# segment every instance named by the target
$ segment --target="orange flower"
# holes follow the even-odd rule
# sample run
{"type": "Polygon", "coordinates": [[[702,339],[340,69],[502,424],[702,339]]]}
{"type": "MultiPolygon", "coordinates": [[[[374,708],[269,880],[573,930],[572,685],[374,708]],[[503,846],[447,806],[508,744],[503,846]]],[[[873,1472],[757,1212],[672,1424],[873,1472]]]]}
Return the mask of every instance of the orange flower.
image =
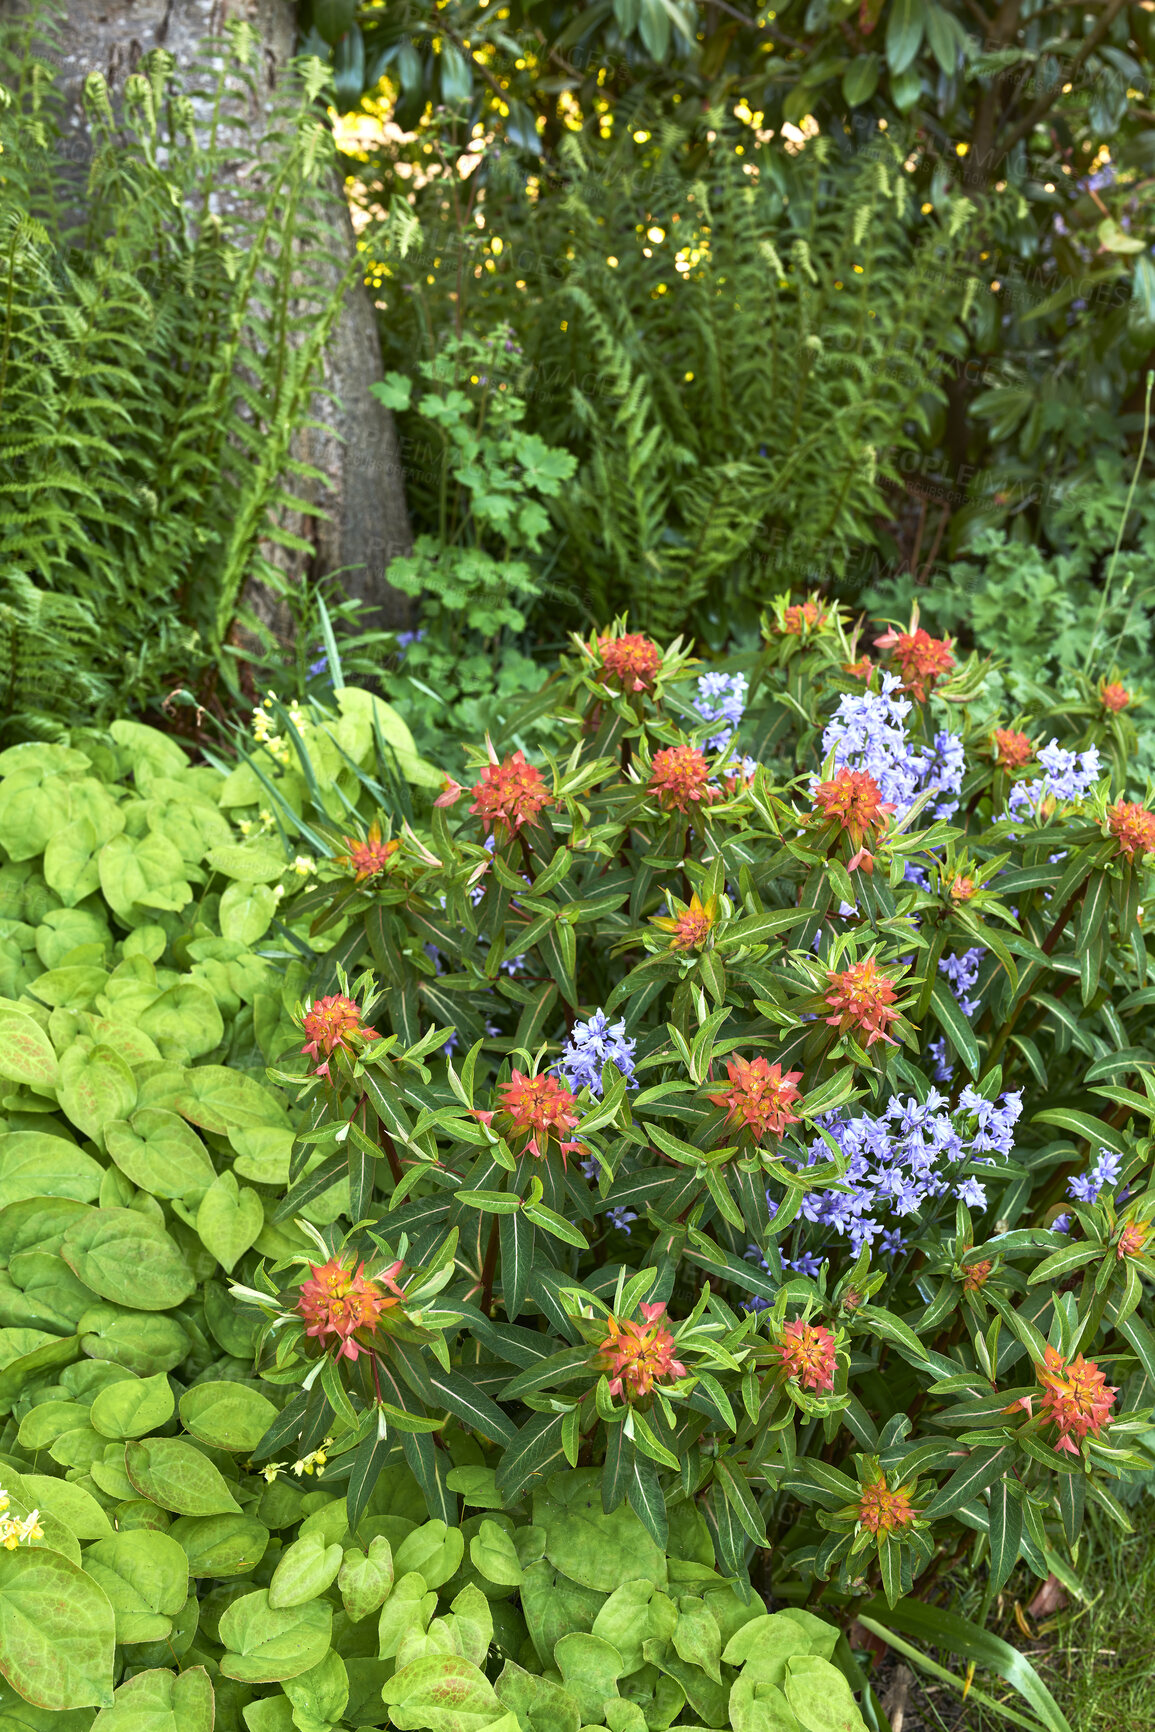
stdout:
{"type": "Polygon", "coordinates": [[[736,1054],[726,1065],[730,1088],[708,1097],[712,1104],[728,1109],[727,1124],[737,1130],[749,1131],[755,1142],[760,1142],[768,1135],[780,1138],[790,1124],[800,1122],[799,1115],[791,1111],[793,1104],[802,1098],[796,1086],[802,1075],[802,1071],[791,1071],[783,1075],[780,1063],[769,1064],[761,1055],[750,1062],[736,1054]]]}
{"type": "Polygon", "coordinates": [[[1110,833],[1118,839],[1120,853],[1132,861],[1137,856],[1155,852],[1155,815],[1139,803],[1119,801],[1108,809],[1107,816],[1110,833]]]}
{"type": "Polygon", "coordinates": [[[660,749],[654,756],[648,790],[657,794],[664,809],[687,813],[704,803],[708,804],[719,797],[720,790],[708,784],[709,770],[705,754],[699,749],[688,744],[660,749]]]}
{"type": "Polygon", "coordinates": [[[848,676],[868,682],[873,671],[874,664],[869,656],[864,655],[855,661],[845,664],[843,670],[848,676]]]}
{"type": "Polygon", "coordinates": [[[662,652],[655,643],[643,634],[631,633],[614,638],[608,635],[598,637],[598,648],[603,662],[602,675],[603,684],[608,676],[617,679],[623,691],[641,691],[651,687],[662,662],[662,652]]]}
{"type": "Polygon", "coordinates": [[[1121,1260],[1126,1257],[1139,1256],[1145,1249],[1150,1233],[1151,1222],[1147,1220],[1133,1220],[1123,1227],[1117,1243],[1117,1258],[1121,1260]]]}
{"type": "Polygon", "coordinates": [[[1133,695],[1119,681],[1102,685],[1100,692],[1100,699],[1105,709],[1112,713],[1118,713],[1129,707],[1133,701],[1133,695]]]}
{"type": "Polygon", "coordinates": [[[898,1045],[886,1030],[900,1013],[893,1009],[897,996],[893,979],[879,970],[873,957],[853,964],[843,971],[828,971],[829,989],[825,996],[826,1003],[834,1013],[825,1019],[829,1024],[837,1027],[840,1035],[852,1031],[867,1035],[867,1048],[880,1039],[890,1044],[898,1045]]]}
{"type": "Polygon", "coordinates": [[[1044,1366],[1035,1365],[1036,1375],[1043,1386],[1042,1411],[1046,1419],[1055,1425],[1058,1433],[1054,1446],[1056,1452],[1080,1453],[1074,1437],[1081,1443],[1088,1434],[1097,1437],[1109,1420],[1110,1410],[1118,1390],[1105,1384],[1105,1377],[1096,1363],[1078,1354],[1068,1364],[1053,1346],[1047,1345],[1044,1366]]]}
{"type": "Polygon", "coordinates": [[[355,883],[359,883],[384,871],[389,861],[399,848],[399,841],[395,839],[383,843],[380,823],[376,819],[370,827],[366,840],[362,842],[350,837],[343,838],[349,853],[336,857],[339,863],[355,869],[355,883]]]}
{"type": "Polygon", "coordinates": [[[687,1375],[686,1368],[674,1355],[675,1339],[659,1322],[665,1312],[665,1303],[643,1304],[639,1307],[644,1323],[618,1319],[611,1315],[607,1320],[608,1336],[599,1346],[597,1362],[601,1369],[612,1372],[609,1387],[611,1394],[632,1401],[648,1395],[655,1382],[678,1379],[687,1375]]]}
{"type": "Polygon", "coordinates": [[[917,1515],[911,1505],[908,1488],[889,1489],[884,1477],[880,1478],[862,1488],[858,1514],[859,1522],[872,1533],[884,1538],[911,1525],[917,1515]]]}
{"type": "Polygon", "coordinates": [[[993,1270],[993,1262],[989,1260],[981,1260],[964,1266],[963,1285],[965,1291],[976,1291],[982,1288],[985,1284],[993,1270]]]}
{"type": "Polygon", "coordinates": [[[952,639],[935,639],[920,626],[911,632],[899,633],[892,628],[875,640],[877,645],[891,650],[900,670],[903,685],[919,703],[924,701],[937,682],[956,663],[951,650],[952,639]]]}
{"type": "Polygon", "coordinates": [[[503,829],[508,837],[515,835],[523,825],[535,823],[542,808],[554,804],[553,798],[538,769],[527,762],[522,751],[518,750],[498,764],[488,764],[471,791],[475,798],[469,813],[481,815],[486,831],[503,829]]]}
{"type": "Polygon", "coordinates": [[[364,1262],[354,1271],[335,1257],[320,1267],[310,1264],[312,1279],[305,1281],[300,1288],[296,1309],[307,1325],[305,1333],[325,1343],[327,1337],[335,1336],[339,1341],[336,1357],[356,1361],[363,1346],[353,1338],[358,1330],[374,1332],[378,1315],[387,1308],[396,1305],[405,1297],[395,1279],[403,1265],[396,1261],[376,1279],[366,1277],[364,1262]]]}
{"type": "Polygon", "coordinates": [[[300,1050],[302,1054],[317,1057],[323,1056],[323,1062],[317,1065],[313,1074],[330,1077],[329,1061],[335,1051],[357,1052],[359,1042],[380,1039],[378,1031],[362,1023],[360,1009],[354,1001],[343,995],[332,995],[319,999],[302,1017],[304,1031],[310,1038],[300,1050]]]}
{"type": "Polygon", "coordinates": [[[836,1364],[834,1335],[822,1325],[812,1325],[800,1319],[784,1324],[780,1340],[774,1345],[788,1380],[797,1380],[802,1387],[829,1391],[833,1389],[836,1364]]]}
{"type": "Polygon", "coordinates": [[[651,922],[660,929],[673,934],[670,949],[686,951],[703,947],[715,922],[717,899],[711,896],[703,906],[698,894],[694,891],[689,907],[678,915],[650,916],[651,922]]]}
{"type": "Polygon", "coordinates": [[[969,901],[976,894],[976,886],[974,881],[971,877],[963,875],[957,875],[951,885],[950,894],[952,901],[959,903],[969,901]]]}
{"type": "Polygon", "coordinates": [[[577,1099],[554,1075],[547,1073],[531,1077],[514,1068],[509,1081],[499,1087],[499,1107],[494,1111],[475,1111],[475,1116],[488,1125],[496,1118],[507,1121],[507,1135],[527,1138],[522,1151],[540,1159],[547,1155],[551,1133],[556,1135],[563,1158],[570,1152],[584,1147],[580,1142],[565,1137],[563,1133],[577,1126],[580,1116],[573,1110],[577,1099]]]}
{"type": "Polygon", "coordinates": [[[856,852],[848,864],[851,871],[860,865],[869,873],[873,871],[873,858],[865,843],[880,836],[886,828],[888,815],[896,809],[893,803],[882,801],[880,788],[867,772],[841,767],[832,780],[817,785],[812,792],[820,821],[836,823],[848,834],[856,852]]]}
{"type": "Polygon", "coordinates": [[[993,743],[996,761],[1001,767],[1010,769],[1021,768],[1031,761],[1034,755],[1034,747],[1027,734],[1008,729],[995,728],[993,735],[993,743]]]}
{"type": "Polygon", "coordinates": [[[792,635],[803,635],[804,631],[819,628],[826,622],[827,614],[816,601],[808,599],[805,603],[786,606],[784,613],[782,629],[783,634],[792,635]]]}

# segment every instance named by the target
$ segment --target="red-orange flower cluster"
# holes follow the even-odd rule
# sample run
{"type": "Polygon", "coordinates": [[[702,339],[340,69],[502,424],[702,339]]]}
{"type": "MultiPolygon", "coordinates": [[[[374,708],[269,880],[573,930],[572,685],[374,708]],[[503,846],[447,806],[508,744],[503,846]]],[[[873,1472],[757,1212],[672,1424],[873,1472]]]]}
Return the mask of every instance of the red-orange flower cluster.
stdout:
{"type": "Polygon", "coordinates": [[[784,611],[782,633],[789,635],[802,635],[804,631],[820,628],[826,622],[827,614],[813,599],[806,602],[787,606],[784,611]]]}
{"type": "Polygon", "coordinates": [[[949,893],[952,901],[958,903],[963,903],[972,899],[976,892],[977,886],[971,876],[957,875],[951,884],[949,893]]]}
{"type": "Polygon", "coordinates": [[[556,1135],[563,1158],[571,1151],[582,1149],[583,1145],[563,1134],[579,1125],[579,1117],[575,1110],[576,1098],[554,1075],[547,1073],[531,1077],[514,1068],[509,1081],[499,1087],[499,1108],[493,1111],[475,1110],[477,1117],[488,1125],[500,1114],[508,1118],[508,1135],[527,1138],[523,1151],[541,1159],[548,1153],[550,1135],[556,1135]]]}
{"type": "Polygon", "coordinates": [[[785,1324],[775,1348],[788,1379],[797,1380],[802,1387],[827,1391],[833,1390],[836,1364],[834,1335],[822,1325],[812,1325],[800,1319],[785,1324]]]}
{"type": "Polygon", "coordinates": [[[608,676],[617,679],[623,691],[642,691],[653,685],[655,676],[662,663],[662,653],[656,644],[642,633],[630,633],[615,638],[605,635],[598,638],[598,649],[602,659],[602,681],[608,676]]]}
{"type": "Polygon", "coordinates": [[[949,638],[937,639],[918,626],[913,632],[898,633],[892,628],[874,641],[878,646],[891,650],[899,669],[903,686],[918,702],[923,702],[937,683],[955,664],[949,638]]]}
{"type": "Polygon", "coordinates": [[[751,1062],[736,1054],[726,1065],[730,1088],[708,1097],[713,1104],[727,1109],[727,1125],[737,1130],[749,1132],[757,1143],[767,1136],[781,1137],[789,1125],[800,1122],[799,1115],[791,1111],[793,1104],[802,1098],[796,1085],[802,1075],[802,1071],[791,1071],[783,1074],[779,1063],[769,1064],[765,1057],[759,1056],[751,1062]]]}
{"type": "Polygon", "coordinates": [[[837,1027],[840,1034],[852,1032],[866,1035],[867,1048],[880,1039],[891,1044],[897,1044],[887,1031],[900,1012],[892,1008],[898,997],[893,980],[878,967],[873,957],[851,965],[843,971],[828,971],[829,989],[825,996],[826,1005],[835,1013],[825,1018],[829,1024],[837,1027]]]}
{"type": "Polygon", "coordinates": [[[482,817],[485,830],[503,830],[508,838],[514,836],[524,824],[534,824],[542,808],[555,803],[539,770],[527,762],[522,751],[518,750],[498,764],[487,765],[480,779],[471,790],[475,800],[469,811],[482,817]]]}
{"type": "Polygon", "coordinates": [[[370,1041],[380,1038],[378,1031],[362,1023],[360,1009],[354,1001],[343,995],[330,995],[317,1001],[303,1016],[303,1028],[309,1039],[301,1049],[302,1054],[321,1058],[322,1062],[315,1067],[314,1074],[329,1078],[329,1061],[336,1050],[355,1052],[357,1041],[370,1041]]]}
{"type": "Polygon", "coordinates": [[[296,1309],[306,1324],[305,1335],[319,1339],[324,1346],[331,1336],[339,1341],[336,1357],[355,1361],[363,1347],[353,1338],[358,1330],[372,1332],[382,1311],[399,1303],[405,1297],[395,1281],[402,1265],[397,1261],[375,1279],[366,1276],[363,1262],[354,1270],[335,1256],[322,1266],[310,1265],[312,1277],[301,1285],[296,1309]]]}
{"type": "Polygon", "coordinates": [[[1120,853],[1133,861],[1135,857],[1155,852],[1155,815],[1139,803],[1119,801],[1108,809],[1107,816],[1110,833],[1118,839],[1120,853]]]}
{"type": "Polygon", "coordinates": [[[709,785],[709,768],[704,752],[688,744],[660,749],[654,756],[648,787],[649,791],[658,795],[660,802],[665,809],[688,813],[704,804],[709,804],[719,797],[721,790],[709,785]]]}
{"type": "Polygon", "coordinates": [[[1145,1251],[1150,1234],[1151,1222],[1147,1220],[1133,1220],[1124,1226],[1119,1236],[1116,1249],[1119,1260],[1140,1255],[1145,1251]]]}
{"type": "Polygon", "coordinates": [[[1021,768],[1031,761],[1034,755],[1034,746],[1026,734],[1010,729],[995,728],[993,735],[993,743],[996,761],[1001,767],[1009,769],[1021,768]]]}
{"type": "Polygon", "coordinates": [[[1044,1366],[1036,1365],[1036,1375],[1043,1386],[1042,1411],[1045,1418],[1055,1425],[1058,1434],[1054,1444],[1055,1451],[1079,1454],[1079,1446],[1088,1434],[1097,1437],[1109,1420],[1111,1407],[1118,1391],[1105,1383],[1105,1377],[1096,1363],[1078,1354],[1069,1363],[1049,1344],[1045,1351],[1044,1366]]]}
{"type": "Polygon", "coordinates": [[[609,1384],[610,1394],[631,1401],[648,1395],[655,1382],[681,1378],[687,1374],[685,1366],[674,1356],[676,1343],[672,1333],[659,1322],[665,1312],[665,1304],[643,1304],[639,1307],[644,1321],[639,1323],[610,1316],[607,1321],[608,1335],[598,1348],[598,1362],[602,1370],[612,1372],[609,1384]]]}
{"type": "Polygon", "coordinates": [[[672,935],[671,950],[683,950],[700,949],[704,945],[715,922],[717,903],[717,898],[711,896],[704,905],[695,891],[689,907],[677,915],[651,916],[651,923],[672,935]]]}
{"type": "Polygon", "coordinates": [[[869,656],[864,655],[855,661],[845,664],[843,671],[849,676],[868,683],[875,665],[869,656]]]}
{"type": "Polygon", "coordinates": [[[970,1292],[980,1290],[989,1278],[993,1269],[993,1260],[984,1259],[964,1265],[963,1284],[964,1290],[970,1292]]]}
{"type": "Polygon", "coordinates": [[[886,1537],[911,1525],[917,1512],[912,1508],[908,1490],[904,1488],[890,1489],[883,1477],[863,1487],[859,1505],[858,1518],[861,1524],[873,1534],[886,1537]]]}
{"type": "Polygon", "coordinates": [[[1119,713],[1129,707],[1133,701],[1133,695],[1120,682],[1112,682],[1103,685],[1100,691],[1100,699],[1105,709],[1112,713],[1119,713]]]}
{"type": "Polygon", "coordinates": [[[896,809],[892,802],[883,802],[878,785],[868,773],[843,766],[830,781],[817,784],[813,791],[816,813],[821,822],[836,822],[849,836],[856,851],[849,863],[850,871],[861,865],[869,874],[873,869],[873,858],[866,844],[884,833],[889,814],[896,809]]]}
{"type": "Polygon", "coordinates": [[[400,845],[398,840],[383,841],[380,823],[375,820],[369,830],[365,842],[349,837],[344,838],[347,854],[337,857],[338,863],[352,868],[355,872],[355,883],[360,883],[382,872],[400,845]]]}

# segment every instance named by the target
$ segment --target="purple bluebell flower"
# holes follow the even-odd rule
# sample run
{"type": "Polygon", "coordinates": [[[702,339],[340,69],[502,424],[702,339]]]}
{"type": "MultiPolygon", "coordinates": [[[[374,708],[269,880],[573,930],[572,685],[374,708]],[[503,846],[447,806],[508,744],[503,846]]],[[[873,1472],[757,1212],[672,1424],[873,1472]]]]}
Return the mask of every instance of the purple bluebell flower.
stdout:
{"type": "Polygon", "coordinates": [[[634,1077],[634,1056],[637,1041],[626,1035],[624,1019],[612,1024],[607,1019],[604,1011],[599,1009],[586,1021],[575,1024],[555,1068],[574,1093],[587,1086],[597,1099],[602,1095],[601,1069],[608,1060],[614,1064],[630,1086],[637,1086],[634,1077]]]}
{"type": "MultiPolygon", "coordinates": [[[[880,692],[844,694],[823,733],[822,749],[824,758],[833,751],[835,768],[849,767],[867,772],[879,787],[883,800],[894,805],[900,819],[922,792],[951,796],[960,793],[965,764],[961,739],[947,732],[937,732],[932,746],[918,746],[908,742],[906,720],[912,707],[910,699],[897,695],[902,687],[896,675],[883,673],[880,692]]],[[[931,805],[931,816],[951,816],[959,802],[947,798],[931,805]]]]}
{"type": "Polygon", "coordinates": [[[695,707],[701,717],[707,722],[723,724],[722,730],[708,737],[706,744],[710,751],[721,751],[727,748],[743,717],[748,689],[748,678],[741,673],[710,672],[698,678],[695,707]]]}
{"type": "Polygon", "coordinates": [[[791,1268],[795,1272],[811,1278],[817,1278],[821,1270],[824,1260],[811,1252],[804,1251],[792,1261],[783,1260],[783,1266],[791,1268]]]}
{"type": "Polygon", "coordinates": [[[307,669],[307,677],[314,677],[326,671],[328,667],[328,658],[327,654],[322,654],[319,658],[310,664],[307,669]]]}
{"type": "Polygon", "coordinates": [[[970,1018],[980,1009],[981,1000],[967,996],[977,982],[982,961],[986,953],[984,948],[980,946],[969,949],[960,955],[941,958],[938,965],[939,972],[945,975],[964,1015],[970,1018]]]}
{"type": "Polygon", "coordinates": [[[1008,797],[1007,814],[1012,814],[1024,807],[1036,807],[1043,798],[1048,796],[1060,801],[1075,801],[1085,798],[1102,774],[1099,750],[1094,745],[1081,753],[1065,749],[1053,738],[1037,755],[1044,772],[1043,776],[1013,784],[1008,797]]]}
{"type": "Polygon", "coordinates": [[[1102,1189],[1114,1185],[1118,1179],[1122,1162],[1121,1156],[1104,1147],[1100,1147],[1098,1160],[1088,1175],[1077,1175],[1068,1181],[1068,1195],[1076,1200],[1089,1204],[1096,1202],[1102,1189]]]}
{"type": "MultiPolygon", "coordinates": [[[[996,1165],[1013,1150],[1015,1125],[1022,1112],[1021,1091],[1008,1091],[997,1101],[988,1100],[968,1085],[953,1110],[940,1090],[930,1089],[925,1099],[892,1095],[880,1114],[863,1113],[854,1118],[828,1114],[821,1123],[840,1148],[846,1167],[840,1190],[810,1190],[802,1197],[800,1221],[847,1240],[852,1253],[877,1240],[884,1255],[896,1255],[908,1245],[898,1222],[922,1215],[927,1205],[954,1194],[978,1209],[987,1207],[986,1189],[976,1177],[958,1177],[958,1169],[968,1162],[996,1165]]],[[[802,1169],[815,1166],[829,1159],[828,1144],[816,1138],[807,1155],[794,1163],[802,1169]]]]}
{"type": "Polygon", "coordinates": [[[637,1215],[635,1211],[630,1210],[624,1205],[619,1205],[605,1211],[606,1219],[612,1227],[623,1232],[629,1237],[630,1231],[630,1223],[636,1221],[637,1215]]]}
{"type": "Polygon", "coordinates": [[[987,1202],[986,1191],[983,1185],[973,1177],[968,1177],[954,1189],[957,1198],[969,1207],[985,1208],[987,1202]]]}
{"type": "Polygon", "coordinates": [[[954,1076],[955,1067],[950,1063],[947,1054],[947,1044],[945,1035],[931,1040],[928,1044],[928,1054],[935,1064],[935,1070],[934,1074],[936,1082],[949,1082],[954,1076]]]}
{"type": "Polygon", "coordinates": [[[426,630],[424,628],[411,631],[402,631],[397,634],[397,646],[399,651],[403,652],[413,645],[422,641],[426,635],[426,630]]]}
{"type": "Polygon", "coordinates": [[[1071,1215],[1068,1213],[1060,1213],[1051,1223],[1050,1230],[1061,1234],[1065,1234],[1069,1233],[1071,1221],[1071,1215]]]}

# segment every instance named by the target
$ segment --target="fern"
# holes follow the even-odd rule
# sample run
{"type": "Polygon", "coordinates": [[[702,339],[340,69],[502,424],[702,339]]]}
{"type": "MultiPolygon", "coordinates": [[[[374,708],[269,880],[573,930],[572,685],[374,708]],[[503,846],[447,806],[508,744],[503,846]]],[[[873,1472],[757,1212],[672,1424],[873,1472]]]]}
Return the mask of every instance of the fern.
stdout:
{"type": "Polygon", "coordinates": [[[537,426],[544,437],[582,454],[580,482],[555,507],[566,541],[556,573],[578,589],[590,613],[602,620],[628,606],[633,623],[659,634],[752,620],[770,591],[820,578],[837,583],[854,550],[877,543],[875,523],[888,515],[883,487],[944,398],[936,377],[961,293],[966,211],[950,207],[942,223],[915,213],[897,144],[842,161],[827,138],[814,141],[796,158],[766,158],[756,180],[723,136],[708,154],[708,181],[692,179],[693,139],[666,127],[643,186],[623,172],[594,175],[587,144],[568,141],[570,185],[560,200],[539,199],[532,216],[541,256],[574,261],[535,307],[531,359],[543,376],[576,380],[566,400],[546,399],[537,426]],[[646,230],[656,223],[666,234],[645,258],[646,230]],[[670,249],[682,251],[680,280],[671,281],[670,249]]]}
{"type": "Polygon", "coordinates": [[[294,437],[311,423],[322,347],[339,311],[345,283],[331,264],[331,143],[317,104],[323,75],[316,61],[296,66],[282,88],[266,135],[244,145],[249,171],[239,191],[237,145],[259,71],[258,40],[246,25],[231,26],[226,52],[178,74],[161,49],[144,58],[115,113],[99,75],[90,76],[85,94],[93,147],[80,228],[69,230],[61,213],[78,202],[58,151],[56,100],[41,42],[24,25],[7,30],[0,48],[0,139],[6,176],[0,184],[0,589],[6,664],[21,671],[0,688],[0,713],[9,734],[64,725],[71,708],[50,676],[37,693],[34,670],[42,653],[51,658],[51,622],[64,631],[88,623],[70,650],[76,686],[101,715],[158,701],[175,684],[195,685],[221,658],[251,579],[283,584],[272,557],[278,545],[297,555],[312,549],[280,524],[286,511],[317,509],[289,489],[319,476],[291,455],[294,437]]]}

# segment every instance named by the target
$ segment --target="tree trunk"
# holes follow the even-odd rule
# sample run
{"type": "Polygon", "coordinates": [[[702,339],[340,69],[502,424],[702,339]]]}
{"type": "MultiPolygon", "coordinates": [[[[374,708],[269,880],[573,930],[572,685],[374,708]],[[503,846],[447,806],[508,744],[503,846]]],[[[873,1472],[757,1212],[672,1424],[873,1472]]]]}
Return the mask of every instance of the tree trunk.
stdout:
{"type": "MultiPolygon", "coordinates": [[[[325,384],[336,396],[316,403],[316,414],[333,433],[305,432],[297,455],[323,472],[326,480],[311,487],[294,480],[293,489],[330,514],[288,524],[314,544],[313,558],[296,560],[277,549],[274,558],[296,579],[318,578],[340,568],[343,589],[366,604],[366,625],[401,628],[409,621],[410,599],[387,582],[388,563],[412,547],[399,447],[392,415],[369,391],[383,373],[375,306],[360,281],[348,295],[325,360],[325,384]]],[[[173,55],[179,73],[232,18],[246,21],[256,30],[263,47],[265,72],[251,118],[252,135],[258,136],[267,118],[264,106],[295,47],[296,25],[292,0],[68,0],[53,58],[65,107],[65,154],[80,170],[87,158],[82,91],[89,72],[103,72],[113,101],[145,51],[161,46],[173,55]]],[[[355,240],[341,188],[334,182],[332,208],[334,275],[344,269],[355,240]]],[[[251,588],[246,600],[279,635],[288,634],[287,614],[269,593],[251,588]]],[[[1,11],[25,10],[22,0],[0,0],[1,11]]]]}

